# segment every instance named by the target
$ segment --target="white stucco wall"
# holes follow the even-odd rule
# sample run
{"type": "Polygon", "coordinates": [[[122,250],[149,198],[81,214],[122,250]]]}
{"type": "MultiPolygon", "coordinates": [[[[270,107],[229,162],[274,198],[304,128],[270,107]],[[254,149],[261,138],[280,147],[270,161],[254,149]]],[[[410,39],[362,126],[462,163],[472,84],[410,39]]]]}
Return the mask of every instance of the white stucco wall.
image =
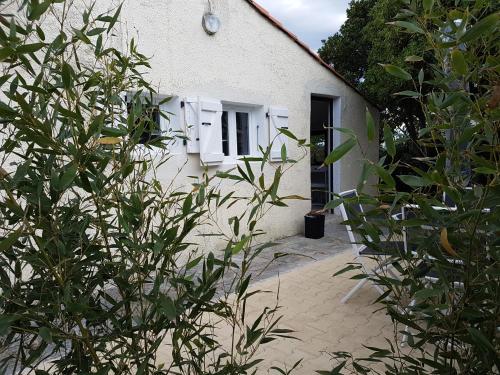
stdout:
{"type": "MultiPolygon", "coordinates": [[[[378,142],[368,145],[366,137],[365,110],[367,104],[361,96],[313,58],[248,4],[245,0],[215,0],[213,10],[221,20],[221,29],[215,36],[205,34],[201,24],[202,17],[208,6],[207,0],[126,0],[121,18],[124,43],[132,37],[136,38],[141,52],[151,57],[152,70],[149,77],[153,83],[159,85],[159,93],[177,95],[181,97],[196,96],[218,99],[224,101],[262,105],[262,115],[271,104],[289,108],[289,129],[300,138],[309,138],[311,94],[319,94],[338,98],[337,107],[342,112],[333,115],[341,121],[333,126],[353,129],[359,137],[368,156],[373,159],[378,158],[378,142]]],[[[260,227],[269,233],[268,238],[274,238],[297,234],[303,232],[303,215],[310,210],[310,201],[292,202],[289,208],[274,209],[260,227]]],[[[309,159],[305,158],[283,180],[280,196],[295,194],[310,198],[310,174],[309,159]]],[[[356,186],[360,172],[361,151],[357,150],[349,154],[336,168],[340,168],[340,180],[336,187],[342,191],[356,186]]],[[[185,154],[174,157],[179,166],[187,160],[182,176],[201,175],[202,170],[198,156],[185,154]]],[[[178,171],[171,165],[167,168],[163,168],[159,175],[166,183],[178,171]]],[[[219,219],[223,223],[237,212],[222,212],[219,219]]],[[[211,168],[211,171],[230,169],[235,165],[224,165],[211,168]]],[[[293,156],[297,156],[297,150],[292,149],[288,152],[293,156]]],[[[267,122],[262,117],[263,126],[267,130],[267,122]]]]}

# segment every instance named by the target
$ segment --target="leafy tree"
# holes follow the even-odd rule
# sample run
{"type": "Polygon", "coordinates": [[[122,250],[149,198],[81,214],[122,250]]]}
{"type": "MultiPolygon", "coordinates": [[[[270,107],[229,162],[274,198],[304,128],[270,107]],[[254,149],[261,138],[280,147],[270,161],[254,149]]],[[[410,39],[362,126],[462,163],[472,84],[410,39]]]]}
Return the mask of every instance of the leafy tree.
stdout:
{"type": "MultiPolygon", "coordinates": [[[[344,203],[353,217],[347,222],[359,236],[363,244],[388,255],[383,258],[374,258],[381,270],[374,273],[352,264],[342,272],[357,267],[362,271],[356,278],[365,278],[387,290],[378,300],[393,321],[395,334],[388,347],[370,348],[372,355],[359,360],[346,353],[334,353],[338,363],[334,370],[320,373],[404,374],[497,374],[500,368],[499,316],[500,229],[500,111],[499,103],[500,61],[498,54],[498,43],[500,39],[500,14],[496,2],[457,0],[451,3],[428,0],[411,0],[401,9],[396,26],[425,38],[425,52],[431,55],[422,71],[413,75],[411,58],[406,69],[393,63],[384,65],[385,75],[403,79],[412,87],[403,95],[418,101],[425,118],[425,127],[419,131],[418,145],[435,148],[435,156],[420,160],[422,167],[410,165],[411,174],[401,176],[396,172],[396,139],[388,127],[384,128],[384,139],[387,145],[387,162],[376,164],[367,161],[359,184],[360,198],[330,201],[329,208],[344,203]],[[369,174],[376,174],[380,180],[376,196],[364,193],[364,182],[369,174]],[[382,238],[397,241],[403,239],[406,244],[405,249],[381,247],[382,238]],[[363,214],[351,207],[353,203],[366,204],[367,210],[363,214]],[[409,190],[404,192],[396,188],[396,180],[405,184],[409,190]],[[401,347],[404,340],[406,348],[401,347]]],[[[368,121],[369,134],[373,134],[374,122],[368,121]]]]}
{"type": "Polygon", "coordinates": [[[290,335],[290,330],[278,329],[279,307],[267,306],[257,318],[249,318],[245,307],[256,293],[247,291],[251,280],[250,265],[267,245],[256,246],[255,237],[262,233],[258,223],[271,206],[286,206],[286,199],[279,196],[279,180],[294,163],[286,161],[286,152],[272,179],[264,179],[264,171],[274,167],[268,164],[269,149],[263,150],[263,157],[245,161],[237,172],[203,173],[191,183],[171,181],[170,185],[161,184],[158,170],[170,164],[169,147],[183,135],[171,132],[151,137],[158,103],[154,101],[155,88],[144,78],[150,64],[132,39],[124,51],[116,35],[121,6],[107,11],[110,2],[87,2],[22,0],[3,2],[0,18],[1,101],[0,110],[0,374],[247,374],[261,361],[254,356],[259,345],[290,335]],[[197,240],[207,227],[226,244],[220,249],[201,249],[197,240]],[[216,213],[240,202],[242,210],[220,231],[216,213]],[[233,197],[234,183],[248,186],[252,194],[233,197]],[[217,333],[226,328],[233,340],[222,341],[217,333]]]}
{"type": "MultiPolygon", "coordinates": [[[[382,121],[389,124],[394,129],[398,129],[398,135],[407,137],[411,140],[417,139],[418,130],[425,126],[425,118],[417,101],[412,98],[398,96],[393,94],[413,89],[411,83],[400,77],[387,77],[381,65],[389,61],[396,65],[402,66],[408,56],[422,56],[424,48],[422,35],[407,32],[389,24],[395,18],[404,2],[403,0],[360,0],[351,2],[347,11],[347,19],[338,32],[326,40],[318,52],[322,58],[350,81],[374,103],[382,109],[382,121]]],[[[414,61],[409,72],[416,75],[423,65],[420,61],[414,61]]]]}

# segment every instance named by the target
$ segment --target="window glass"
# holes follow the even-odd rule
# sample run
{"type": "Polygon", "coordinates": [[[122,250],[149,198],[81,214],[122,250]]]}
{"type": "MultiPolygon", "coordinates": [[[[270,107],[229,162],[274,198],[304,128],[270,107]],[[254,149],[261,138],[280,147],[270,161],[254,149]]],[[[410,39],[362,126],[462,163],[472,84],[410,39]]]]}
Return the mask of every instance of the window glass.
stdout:
{"type": "Polygon", "coordinates": [[[236,112],[236,121],[237,155],[250,155],[249,148],[249,114],[244,112],[236,112]]]}
{"type": "Polygon", "coordinates": [[[223,152],[225,156],[229,156],[229,124],[228,113],[227,111],[223,111],[222,118],[222,142],[223,152]]]}

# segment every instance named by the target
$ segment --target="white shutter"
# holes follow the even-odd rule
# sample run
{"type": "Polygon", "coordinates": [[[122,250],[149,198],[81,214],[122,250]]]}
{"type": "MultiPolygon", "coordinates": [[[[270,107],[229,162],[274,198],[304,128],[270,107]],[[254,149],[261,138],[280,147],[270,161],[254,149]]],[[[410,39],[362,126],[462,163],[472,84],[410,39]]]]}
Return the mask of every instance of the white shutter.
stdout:
{"type": "Polygon", "coordinates": [[[273,142],[270,154],[270,161],[281,161],[281,149],[284,144],[287,148],[288,142],[288,137],[280,133],[278,129],[288,129],[288,109],[281,107],[270,107],[269,112],[269,143],[273,142]]]}
{"type": "Polygon", "coordinates": [[[222,125],[221,121],[222,113],[222,102],[202,100],[200,103],[199,140],[200,138],[200,158],[203,165],[214,165],[222,163],[224,159],[224,156],[222,148],[222,125]]]}
{"type": "Polygon", "coordinates": [[[160,109],[168,119],[167,119],[162,116],[160,119],[161,123],[161,127],[163,131],[168,137],[172,137],[173,139],[168,141],[169,147],[169,152],[172,154],[181,154],[183,150],[183,139],[178,137],[184,135],[181,125],[181,106],[179,97],[174,96],[167,102],[161,105],[160,109]]]}
{"type": "Polygon", "coordinates": [[[200,152],[199,131],[199,118],[200,114],[199,103],[199,98],[185,98],[184,103],[184,114],[185,130],[187,138],[187,153],[191,154],[200,152]]]}

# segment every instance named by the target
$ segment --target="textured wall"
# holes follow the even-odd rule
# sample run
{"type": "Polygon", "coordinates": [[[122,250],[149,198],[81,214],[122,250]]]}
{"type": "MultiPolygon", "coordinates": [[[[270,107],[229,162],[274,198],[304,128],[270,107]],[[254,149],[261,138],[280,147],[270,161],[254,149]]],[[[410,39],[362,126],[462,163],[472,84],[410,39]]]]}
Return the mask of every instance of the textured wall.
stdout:
{"type": "MultiPolygon", "coordinates": [[[[378,155],[378,147],[376,142],[368,146],[365,127],[365,101],[362,97],[315,60],[243,0],[213,0],[214,12],[220,17],[222,25],[220,30],[215,36],[208,36],[202,28],[201,19],[208,6],[207,0],[127,0],[123,9],[122,24],[124,45],[132,37],[137,39],[141,52],[152,58],[151,81],[159,86],[160,93],[183,96],[200,96],[228,101],[262,105],[264,109],[271,105],[286,106],[289,110],[289,129],[300,138],[309,138],[310,104],[311,94],[320,94],[340,98],[337,108],[342,112],[335,117],[340,121],[335,126],[353,129],[359,136],[369,157],[375,159],[378,155]]],[[[288,208],[275,210],[261,226],[273,238],[296,234],[303,230],[303,215],[309,210],[310,202],[295,202],[288,208]]],[[[305,158],[283,181],[281,195],[297,194],[310,198],[310,184],[309,159],[305,158]]],[[[340,165],[340,189],[345,190],[356,186],[360,172],[361,152],[352,152],[340,165]]],[[[180,165],[188,159],[182,175],[200,175],[202,171],[197,155],[180,155],[174,157],[180,165]]],[[[176,171],[170,167],[161,171],[160,177],[167,182],[176,171]]],[[[223,224],[233,212],[221,214],[220,220],[223,224]]],[[[217,169],[230,169],[233,165],[222,165],[217,169]]],[[[293,157],[297,150],[290,150],[293,157]]]]}

